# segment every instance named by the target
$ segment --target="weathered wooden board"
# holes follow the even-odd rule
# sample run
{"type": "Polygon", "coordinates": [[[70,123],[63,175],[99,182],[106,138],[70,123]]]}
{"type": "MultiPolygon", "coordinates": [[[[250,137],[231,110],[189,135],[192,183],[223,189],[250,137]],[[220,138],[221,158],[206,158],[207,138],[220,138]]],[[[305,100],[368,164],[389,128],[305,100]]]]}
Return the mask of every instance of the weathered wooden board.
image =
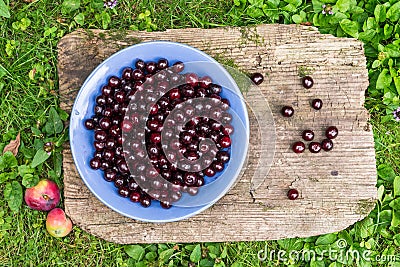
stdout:
{"type": "Polygon", "coordinates": [[[356,40],[320,34],[315,28],[295,25],[262,25],[249,28],[185,29],[151,33],[145,32],[76,31],[62,38],[59,44],[58,64],[61,107],[70,113],[75,96],[84,80],[96,66],[113,53],[124,47],[143,41],[156,40],[167,40],[181,42],[195,47],[219,59],[232,60],[242,72],[262,72],[267,80],[259,87],[269,103],[274,117],[277,136],[275,157],[269,173],[264,182],[254,193],[250,195],[250,180],[260,151],[256,120],[251,116],[251,133],[249,161],[240,180],[232,190],[211,208],[189,219],[175,223],[159,224],[143,223],[121,216],[104,205],[87,189],[76,170],[68,146],[64,148],[64,184],[65,210],[76,225],[97,236],[118,243],[186,242],[256,240],[278,239],[288,237],[303,237],[338,231],[365,217],[374,206],[376,197],[376,170],[373,137],[368,121],[368,114],[364,108],[364,93],[368,85],[368,77],[362,43],[356,40]],[[301,130],[311,128],[317,133],[317,139],[321,139],[325,128],[330,125],[336,125],[341,133],[335,140],[334,151],[316,154],[306,153],[298,155],[290,151],[291,144],[300,139],[301,130]],[[300,68],[311,68],[316,85],[308,91],[302,88],[298,74],[300,68]],[[285,104],[294,105],[297,115],[285,120],[279,113],[280,108],[285,104]],[[324,99],[324,108],[317,112],[312,110],[308,101],[316,97],[324,99]],[[300,190],[300,197],[295,201],[287,200],[286,193],[291,186],[300,190]]]}

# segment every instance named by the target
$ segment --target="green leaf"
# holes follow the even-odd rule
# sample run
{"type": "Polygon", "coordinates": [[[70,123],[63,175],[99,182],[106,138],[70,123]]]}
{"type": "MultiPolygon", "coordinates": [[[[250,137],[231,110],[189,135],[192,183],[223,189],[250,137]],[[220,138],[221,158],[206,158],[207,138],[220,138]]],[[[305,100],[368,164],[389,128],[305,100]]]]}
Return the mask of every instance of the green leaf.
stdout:
{"type": "Polygon", "coordinates": [[[325,264],[323,260],[316,259],[312,259],[310,262],[310,267],[325,267],[325,264]]]}
{"type": "Polygon", "coordinates": [[[380,185],[377,191],[378,199],[380,201],[384,200],[383,199],[384,193],[385,193],[385,189],[384,185],[380,185]]]}
{"type": "Polygon", "coordinates": [[[377,60],[374,60],[373,65],[372,63],[372,68],[374,68],[374,69],[379,67],[381,65],[381,61],[377,60]]]}
{"type": "Polygon", "coordinates": [[[396,176],[394,180],[393,185],[394,196],[397,197],[395,196],[400,196],[400,176],[396,176]]]}
{"type": "Polygon", "coordinates": [[[125,252],[132,258],[138,261],[139,261],[143,258],[145,254],[145,250],[142,246],[138,245],[125,245],[124,248],[125,252]]]}
{"type": "Polygon", "coordinates": [[[64,2],[62,4],[61,9],[62,13],[67,14],[72,12],[78,9],[79,9],[80,5],[80,0],[64,0],[64,2]]]}
{"type": "Polygon", "coordinates": [[[363,41],[363,42],[367,42],[371,41],[374,37],[376,33],[376,31],[371,29],[369,29],[363,32],[359,33],[359,39],[363,41]]]}
{"type": "Polygon", "coordinates": [[[389,204],[390,207],[396,210],[400,210],[400,198],[395,198],[397,199],[392,200],[389,204]]]}
{"type": "Polygon", "coordinates": [[[291,4],[296,7],[298,7],[302,4],[302,0],[284,0],[285,2],[291,4]]]}
{"type": "MultiPolygon", "coordinates": [[[[391,224],[392,218],[392,210],[384,210],[379,213],[379,222],[381,226],[386,226],[391,224]]],[[[370,232],[370,235],[368,236],[371,236],[373,232],[373,230],[368,232],[370,232]]],[[[364,236],[363,238],[365,238],[364,236]]]]}
{"type": "Polygon", "coordinates": [[[109,24],[110,24],[111,20],[111,18],[109,14],[105,11],[104,10],[101,14],[101,20],[103,29],[107,29],[109,24]]]}
{"type": "Polygon", "coordinates": [[[151,252],[146,253],[145,258],[149,261],[155,261],[155,260],[157,257],[157,253],[153,251],[149,251],[151,252]]]}
{"type": "Polygon", "coordinates": [[[255,7],[262,8],[263,4],[263,0],[248,0],[248,1],[250,4],[251,5],[255,7]]]}
{"type": "Polygon", "coordinates": [[[358,23],[354,21],[352,21],[348,19],[343,19],[340,23],[339,22],[340,26],[343,30],[345,32],[351,36],[355,38],[358,38],[358,23]]]}
{"type": "Polygon", "coordinates": [[[394,210],[392,214],[393,216],[392,215],[391,226],[394,227],[398,227],[400,224],[400,211],[398,210],[394,210]]]}
{"type": "Polygon", "coordinates": [[[195,262],[197,262],[201,260],[201,248],[200,244],[197,244],[193,250],[190,255],[190,261],[195,262]]]}
{"type": "Polygon", "coordinates": [[[22,177],[26,174],[30,174],[34,173],[35,169],[34,169],[27,165],[22,165],[18,166],[18,175],[22,177]]]}
{"type": "Polygon", "coordinates": [[[385,89],[385,88],[390,86],[392,79],[392,77],[391,77],[388,69],[386,68],[382,70],[382,71],[379,75],[376,84],[376,88],[379,89],[385,89]]]}
{"type": "Polygon", "coordinates": [[[263,10],[257,7],[251,6],[249,6],[246,11],[247,15],[248,15],[253,18],[258,18],[263,16],[264,15],[263,10]]]}
{"type": "Polygon", "coordinates": [[[59,115],[54,107],[51,107],[49,113],[49,118],[45,126],[45,131],[50,134],[57,134],[62,132],[63,128],[63,123],[59,115]]]}
{"type": "Polygon", "coordinates": [[[47,152],[42,149],[41,149],[37,151],[32,161],[31,166],[33,168],[34,168],[46,161],[50,156],[47,152]]]}
{"type": "Polygon", "coordinates": [[[348,231],[346,230],[344,230],[340,232],[339,231],[338,238],[345,240],[348,245],[352,245],[353,244],[353,240],[348,231]]]}
{"type": "Polygon", "coordinates": [[[336,6],[340,9],[339,10],[344,13],[348,10],[349,10],[350,6],[350,1],[348,0],[339,0],[336,2],[336,6]]]}
{"type": "Polygon", "coordinates": [[[378,23],[380,22],[384,22],[386,19],[386,7],[383,5],[379,5],[379,4],[375,6],[374,14],[375,18],[378,23]]]}
{"type": "Polygon", "coordinates": [[[3,0],[0,0],[0,16],[7,18],[10,18],[10,14],[8,6],[7,6],[3,0]]]}
{"type": "Polygon", "coordinates": [[[288,251],[295,250],[300,250],[303,248],[304,242],[302,239],[296,238],[285,238],[287,239],[282,239],[277,241],[278,244],[284,249],[288,251]]]}
{"type": "Polygon", "coordinates": [[[15,179],[17,176],[18,175],[14,172],[3,172],[1,173],[0,174],[0,184],[4,183],[4,182],[15,179]]]}
{"type": "MultiPolygon", "coordinates": [[[[202,259],[199,264],[200,266],[201,267],[213,267],[214,265],[214,261],[211,261],[210,259],[204,258],[206,259],[202,259]]],[[[231,267],[242,267],[244,266],[237,262],[233,263],[231,267]]]]}
{"type": "Polygon", "coordinates": [[[24,175],[22,181],[22,185],[28,188],[35,186],[39,181],[39,177],[37,175],[29,174],[29,173],[24,175]]]}
{"type": "Polygon", "coordinates": [[[7,183],[4,190],[4,197],[6,200],[10,209],[14,212],[17,212],[20,208],[22,204],[23,196],[23,192],[22,187],[18,181],[14,181],[7,183]]]}
{"type": "Polygon", "coordinates": [[[386,18],[390,19],[393,22],[398,21],[400,17],[400,1],[398,1],[390,7],[386,14],[386,18]]]}
{"type": "Polygon", "coordinates": [[[393,236],[393,238],[394,242],[397,247],[400,247],[400,234],[397,234],[393,236]]]}
{"type": "Polygon", "coordinates": [[[8,168],[12,168],[17,166],[18,164],[17,160],[13,154],[9,151],[7,151],[1,156],[0,157],[0,170],[4,170],[8,168]]]}
{"type": "Polygon", "coordinates": [[[385,45],[384,52],[386,52],[388,56],[393,58],[396,57],[400,57],[400,47],[393,44],[388,44],[386,47],[385,45]]]}
{"type": "Polygon", "coordinates": [[[283,7],[282,6],[282,10],[284,10],[288,12],[293,12],[297,11],[296,5],[295,7],[294,5],[289,3],[289,4],[283,7]]]}
{"type": "Polygon", "coordinates": [[[327,245],[331,244],[335,242],[337,238],[337,235],[334,233],[330,233],[325,235],[319,236],[315,243],[317,245],[327,245]]]}
{"type": "Polygon", "coordinates": [[[161,262],[165,263],[170,259],[174,252],[174,249],[172,248],[170,249],[168,249],[163,251],[159,254],[159,258],[161,262]]]}
{"type": "Polygon", "coordinates": [[[400,95],[400,77],[393,77],[393,79],[398,95],[400,95]]]}
{"type": "Polygon", "coordinates": [[[55,153],[53,159],[54,170],[57,177],[61,177],[62,171],[62,164],[63,158],[62,153],[55,153]]]}
{"type": "Polygon", "coordinates": [[[393,26],[389,24],[385,24],[384,29],[384,34],[385,40],[389,38],[389,36],[390,38],[393,31],[394,27],[393,26]]]}
{"type": "Polygon", "coordinates": [[[77,14],[74,18],[75,22],[81,26],[85,25],[84,24],[84,22],[85,18],[84,13],[81,13],[77,14]]]}
{"type": "Polygon", "coordinates": [[[292,16],[292,19],[294,23],[299,24],[302,22],[302,17],[300,15],[296,14],[292,16]]]}

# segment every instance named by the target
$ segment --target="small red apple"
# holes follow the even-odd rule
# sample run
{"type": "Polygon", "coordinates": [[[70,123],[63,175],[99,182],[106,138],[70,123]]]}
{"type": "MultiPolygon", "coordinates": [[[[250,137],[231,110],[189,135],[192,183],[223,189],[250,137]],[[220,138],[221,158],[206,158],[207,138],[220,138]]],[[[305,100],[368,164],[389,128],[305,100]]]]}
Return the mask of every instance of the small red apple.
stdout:
{"type": "Polygon", "coordinates": [[[70,219],[66,217],[66,216],[65,212],[61,209],[59,208],[55,208],[48,213],[46,221],[46,228],[50,235],[54,237],[64,237],[70,233],[72,229],[72,223],[70,219]]]}
{"type": "Polygon", "coordinates": [[[47,211],[51,210],[57,206],[60,200],[60,192],[59,188],[56,183],[50,180],[45,179],[40,181],[36,186],[26,189],[24,198],[27,205],[31,208],[36,210],[47,211]]]}

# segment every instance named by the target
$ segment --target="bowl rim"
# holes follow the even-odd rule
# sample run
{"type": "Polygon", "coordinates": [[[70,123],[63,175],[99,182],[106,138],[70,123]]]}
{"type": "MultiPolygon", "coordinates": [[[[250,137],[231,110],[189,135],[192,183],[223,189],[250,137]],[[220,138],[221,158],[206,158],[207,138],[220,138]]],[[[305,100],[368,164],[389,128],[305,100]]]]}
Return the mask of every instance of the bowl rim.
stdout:
{"type": "MultiPolygon", "coordinates": [[[[246,161],[249,147],[250,129],[249,116],[244,98],[237,84],[227,70],[222,65],[209,55],[198,49],[182,43],[169,41],[157,40],[152,41],[146,41],[129,46],[114,53],[102,61],[89,75],[81,86],[72,106],[71,113],[70,122],[74,120],[74,116],[73,116],[78,100],[83,93],[81,89],[85,87],[93,77],[98,70],[102,68],[111,58],[117,57],[134,47],[145,46],[156,44],[172,45],[189,49],[199,54],[208,59],[207,61],[196,61],[199,62],[213,63],[217,65],[221,71],[235,87],[232,92],[236,93],[241,100],[244,116],[242,123],[245,127],[245,131],[246,137],[244,141],[244,157],[234,173],[235,179],[231,179],[231,182],[226,187],[226,189],[222,190],[215,199],[215,200],[204,205],[200,206],[196,206],[196,209],[188,214],[168,219],[147,219],[140,216],[129,214],[120,210],[114,205],[112,205],[103,199],[92,187],[84,176],[80,164],[78,164],[76,157],[76,147],[72,145],[73,139],[73,131],[69,131],[69,138],[71,153],[77,170],[81,178],[92,194],[94,194],[100,202],[116,212],[126,217],[143,222],[162,223],[173,222],[183,220],[196,215],[209,208],[230,191],[237,181],[244,165],[246,161]]],[[[190,62],[197,62],[195,61],[187,61],[190,62]]],[[[125,66],[121,66],[122,69],[125,66]]],[[[70,125],[74,125],[71,122],[70,125]]]]}

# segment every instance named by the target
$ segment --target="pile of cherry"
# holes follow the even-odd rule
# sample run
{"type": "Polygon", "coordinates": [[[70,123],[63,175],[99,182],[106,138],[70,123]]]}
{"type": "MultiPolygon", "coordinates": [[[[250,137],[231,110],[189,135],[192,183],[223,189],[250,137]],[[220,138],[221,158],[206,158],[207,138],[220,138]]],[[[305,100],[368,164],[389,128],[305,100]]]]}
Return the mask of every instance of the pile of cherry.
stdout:
{"type": "Polygon", "coordinates": [[[108,83],[101,88],[101,93],[96,97],[95,114],[84,122],[85,126],[88,130],[94,130],[94,144],[95,152],[90,162],[90,168],[104,170],[104,180],[114,183],[120,196],[128,198],[134,202],[138,202],[144,207],[149,207],[153,200],[159,200],[162,208],[170,208],[172,204],[180,199],[184,191],[193,196],[197,194],[198,190],[205,182],[204,177],[211,177],[224,170],[226,164],[230,159],[231,135],[234,129],[231,124],[232,116],[229,112],[230,105],[229,100],[221,97],[222,87],[214,83],[209,76],[199,77],[194,73],[181,74],[186,65],[179,61],[170,66],[168,59],[161,59],[156,62],[145,62],[139,59],[135,64],[135,68],[127,67],[122,71],[122,77],[110,76],[108,83]],[[190,109],[185,109],[183,114],[177,113],[166,122],[167,116],[176,108],[183,103],[189,103],[196,98],[208,98],[216,100],[221,104],[218,109],[208,107],[213,114],[219,118],[221,122],[205,117],[193,117],[185,126],[177,137],[179,142],[172,145],[189,160],[195,161],[211,149],[204,144],[200,146],[201,141],[207,138],[213,140],[217,149],[213,151],[213,158],[207,160],[207,168],[191,172],[182,170],[170,161],[177,155],[170,154],[165,155],[161,141],[164,123],[172,125],[190,115],[190,109]],[[137,129],[142,115],[146,114],[146,124],[145,129],[137,129]],[[137,139],[126,141],[123,136],[128,133],[134,133],[137,139]],[[142,161],[151,161],[151,168],[142,161]],[[149,108],[149,103],[158,101],[149,108]],[[135,170],[135,174],[131,174],[130,169],[135,170]],[[142,188],[144,183],[147,188],[142,188]]]}
{"type": "MultiPolygon", "coordinates": [[[[325,151],[329,151],[333,149],[333,144],[332,139],[336,138],[338,134],[338,130],[336,126],[329,126],[325,131],[325,135],[326,139],[324,139],[320,142],[313,141],[315,136],[313,131],[309,129],[303,131],[302,136],[303,140],[311,143],[308,144],[308,148],[311,153],[320,153],[321,149],[325,151]]],[[[306,150],[306,146],[303,141],[296,141],[292,146],[292,150],[296,153],[302,153],[306,150]]],[[[287,117],[291,117],[294,115],[294,111],[293,107],[289,106],[284,106],[281,110],[282,116],[287,117]]],[[[310,89],[314,83],[313,79],[309,76],[304,76],[301,80],[303,85],[306,89],[310,89]]],[[[316,110],[320,110],[323,105],[323,101],[320,99],[313,99],[311,102],[311,106],[316,110]]],[[[296,189],[290,189],[287,195],[289,199],[294,200],[298,198],[299,194],[296,189]]]]}

